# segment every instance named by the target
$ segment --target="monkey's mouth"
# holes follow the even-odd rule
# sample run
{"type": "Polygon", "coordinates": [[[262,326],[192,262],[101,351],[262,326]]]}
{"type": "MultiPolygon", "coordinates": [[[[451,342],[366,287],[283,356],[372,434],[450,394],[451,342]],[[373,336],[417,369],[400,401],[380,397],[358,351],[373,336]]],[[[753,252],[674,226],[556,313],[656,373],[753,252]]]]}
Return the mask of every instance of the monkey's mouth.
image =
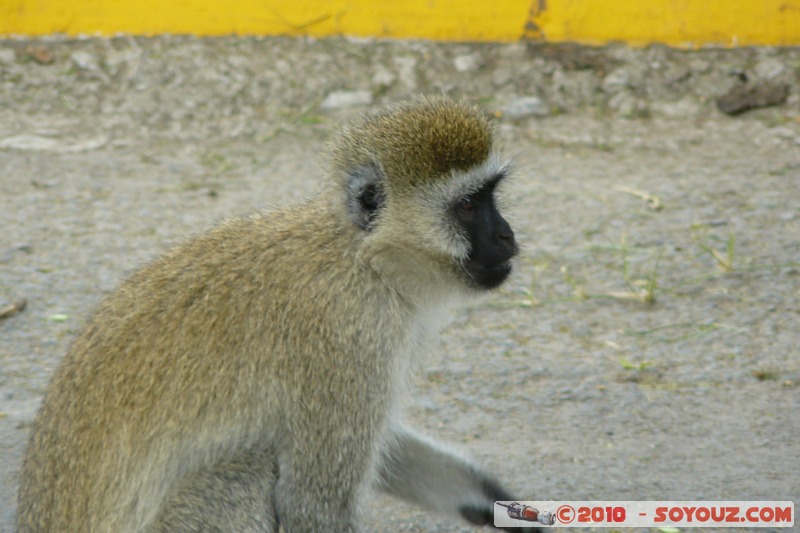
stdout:
{"type": "Polygon", "coordinates": [[[512,270],[512,264],[511,260],[504,261],[499,263],[488,265],[480,264],[469,260],[463,264],[463,268],[470,280],[477,288],[489,290],[493,289],[501,285],[508,277],[512,270]]]}

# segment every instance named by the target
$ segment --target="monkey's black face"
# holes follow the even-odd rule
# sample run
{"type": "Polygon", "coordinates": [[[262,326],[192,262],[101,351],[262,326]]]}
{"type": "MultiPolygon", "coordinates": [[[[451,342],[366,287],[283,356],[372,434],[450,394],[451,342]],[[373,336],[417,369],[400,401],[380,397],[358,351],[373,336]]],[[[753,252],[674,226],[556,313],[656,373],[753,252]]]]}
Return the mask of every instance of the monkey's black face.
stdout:
{"type": "Polygon", "coordinates": [[[492,289],[502,284],[511,272],[511,260],[516,254],[518,250],[512,229],[496,208],[494,197],[494,189],[503,176],[497,176],[476,192],[459,200],[453,207],[455,218],[470,240],[470,252],[463,264],[463,269],[477,288],[492,289]]]}

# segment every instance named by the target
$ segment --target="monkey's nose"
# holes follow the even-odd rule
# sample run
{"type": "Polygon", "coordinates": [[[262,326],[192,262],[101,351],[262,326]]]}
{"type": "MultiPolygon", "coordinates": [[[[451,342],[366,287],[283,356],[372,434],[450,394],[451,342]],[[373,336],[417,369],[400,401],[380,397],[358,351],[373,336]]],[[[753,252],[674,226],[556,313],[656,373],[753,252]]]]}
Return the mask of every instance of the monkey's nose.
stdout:
{"type": "Polygon", "coordinates": [[[501,220],[498,226],[497,231],[497,237],[504,240],[510,241],[514,241],[514,233],[509,224],[505,220],[501,220]]]}
{"type": "Polygon", "coordinates": [[[514,236],[514,231],[509,228],[507,229],[501,229],[498,233],[498,237],[504,240],[512,240],[513,242],[514,236]]]}

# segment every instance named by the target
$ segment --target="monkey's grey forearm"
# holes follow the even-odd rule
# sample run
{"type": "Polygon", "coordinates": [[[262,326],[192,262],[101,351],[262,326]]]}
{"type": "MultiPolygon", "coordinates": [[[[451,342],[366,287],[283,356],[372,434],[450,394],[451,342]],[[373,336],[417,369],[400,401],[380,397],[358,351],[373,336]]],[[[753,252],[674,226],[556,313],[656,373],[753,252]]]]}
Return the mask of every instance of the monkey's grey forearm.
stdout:
{"type": "Polygon", "coordinates": [[[497,482],[468,460],[432,441],[402,428],[396,428],[390,437],[382,455],[378,473],[378,486],[388,493],[436,511],[460,516],[475,524],[484,525],[492,523],[493,502],[514,499],[497,482]]]}

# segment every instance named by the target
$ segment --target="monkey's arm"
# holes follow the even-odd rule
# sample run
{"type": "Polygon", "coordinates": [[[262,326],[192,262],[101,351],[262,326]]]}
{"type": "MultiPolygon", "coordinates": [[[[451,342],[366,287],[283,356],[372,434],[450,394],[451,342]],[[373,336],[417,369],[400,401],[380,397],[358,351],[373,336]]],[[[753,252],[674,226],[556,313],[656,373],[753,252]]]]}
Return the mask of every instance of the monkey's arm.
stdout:
{"type": "MultiPolygon", "coordinates": [[[[378,487],[385,492],[435,511],[459,515],[475,525],[493,525],[493,505],[495,501],[510,501],[515,499],[492,478],[468,460],[424,437],[417,435],[402,427],[396,427],[392,432],[381,455],[381,461],[378,467],[378,487]]],[[[514,528],[517,532],[538,531],[538,528],[514,528]]]]}

